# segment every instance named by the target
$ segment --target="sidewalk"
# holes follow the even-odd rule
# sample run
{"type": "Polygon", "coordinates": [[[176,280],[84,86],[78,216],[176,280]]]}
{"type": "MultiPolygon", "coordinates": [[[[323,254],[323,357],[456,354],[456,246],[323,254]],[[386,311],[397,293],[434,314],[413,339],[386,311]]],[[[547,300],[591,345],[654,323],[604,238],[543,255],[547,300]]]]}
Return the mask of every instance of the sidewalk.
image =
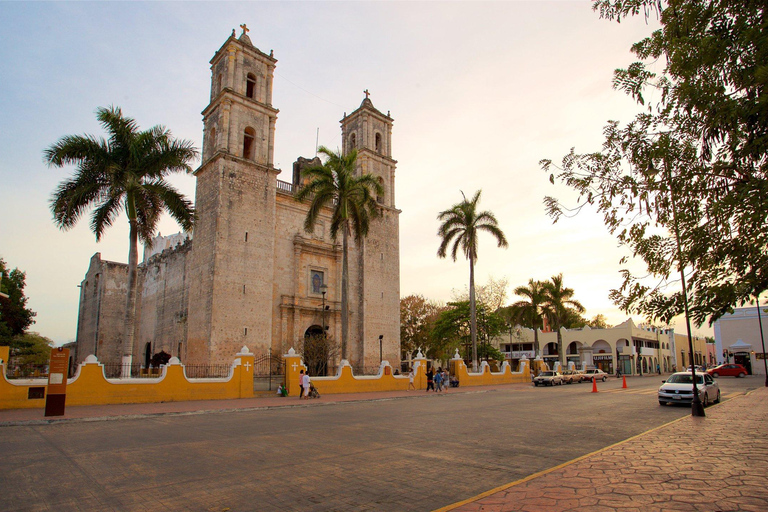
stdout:
{"type": "MultiPolygon", "coordinates": [[[[65,416],[44,417],[44,408],[0,410],[0,427],[20,425],[47,424],[78,421],[103,421],[165,415],[182,415],[203,414],[253,410],[277,407],[304,407],[343,402],[352,402],[401,399],[406,398],[424,398],[438,395],[419,391],[403,391],[339,394],[327,394],[318,399],[301,400],[297,397],[280,397],[270,392],[265,396],[243,399],[169,402],[157,403],[125,404],[65,407],[65,416]]],[[[459,393],[475,393],[520,386],[526,387],[531,385],[526,383],[484,386],[449,389],[442,394],[448,395],[459,393]]]]}
{"type": "Polygon", "coordinates": [[[706,409],[706,419],[688,416],[593,453],[436,511],[485,512],[519,511],[524,512],[607,512],[612,511],[641,512],[694,511],[744,512],[748,511],[763,512],[768,510],[768,390],[764,387],[706,409]]]}

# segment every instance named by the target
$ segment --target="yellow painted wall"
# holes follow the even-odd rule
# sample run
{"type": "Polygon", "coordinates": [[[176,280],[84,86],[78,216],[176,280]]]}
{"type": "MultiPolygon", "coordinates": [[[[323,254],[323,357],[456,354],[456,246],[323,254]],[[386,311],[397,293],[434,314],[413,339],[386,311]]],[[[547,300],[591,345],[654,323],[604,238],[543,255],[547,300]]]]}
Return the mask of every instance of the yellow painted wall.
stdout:
{"type": "Polygon", "coordinates": [[[479,373],[469,373],[465,363],[460,359],[453,359],[450,361],[451,367],[451,374],[458,377],[460,387],[480,386],[517,383],[531,383],[529,364],[521,364],[523,368],[522,372],[511,372],[511,366],[505,361],[500,372],[492,373],[487,363],[482,361],[479,373]]]}
{"type": "MultiPolygon", "coordinates": [[[[311,381],[321,395],[326,394],[354,393],[396,391],[404,391],[408,389],[409,375],[392,375],[391,367],[385,366],[378,376],[354,376],[351,367],[344,365],[336,376],[328,377],[311,377],[311,381]]],[[[519,382],[530,383],[530,373],[527,364],[522,372],[513,373],[508,364],[504,364],[501,372],[492,373],[486,363],[482,365],[482,372],[470,374],[462,360],[451,360],[451,374],[458,376],[460,387],[516,383],[519,382]]],[[[299,396],[299,380],[300,370],[306,369],[297,353],[285,355],[286,363],[286,383],[290,396],[299,396]]],[[[426,389],[426,359],[416,359],[413,364],[415,374],[414,383],[416,389],[426,389]]]]}
{"type": "Polygon", "coordinates": [[[8,346],[0,346],[0,360],[7,364],[9,357],[10,347],[8,346]]]}
{"type": "MultiPolygon", "coordinates": [[[[253,397],[253,376],[254,356],[251,352],[237,354],[230,377],[221,379],[195,379],[191,381],[186,378],[181,364],[170,364],[163,367],[163,373],[160,378],[140,379],[105,379],[103,371],[103,366],[93,358],[92,362],[85,362],[81,364],[75,377],[67,383],[66,406],[165,402],[178,401],[246,398],[253,397]]],[[[28,391],[30,387],[47,386],[47,381],[7,381],[3,367],[3,375],[0,381],[0,409],[41,408],[45,406],[45,399],[28,399],[28,391]]]]}

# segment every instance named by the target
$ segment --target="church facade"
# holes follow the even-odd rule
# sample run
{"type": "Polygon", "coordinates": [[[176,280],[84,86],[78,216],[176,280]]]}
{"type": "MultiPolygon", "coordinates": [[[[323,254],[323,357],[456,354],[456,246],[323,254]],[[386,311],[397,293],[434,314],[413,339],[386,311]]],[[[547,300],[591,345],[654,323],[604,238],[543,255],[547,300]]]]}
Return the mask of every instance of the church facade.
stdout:
{"type": "MultiPolygon", "coordinates": [[[[290,181],[280,180],[281,171],[273,166],[277,110],[272,104],[273,77],[276,59],[254,47],[244,30],[239,38],[233,33],[210,61],[212,73],[210,103],[202,112],[204,125],[202,163],[196,171],[196,221],[192,239],[183,236],[159,237],[140,265],[139,272],[133,361],[145,363],[152,354],[164,351],[188,364],[229,363],[243,345],[255,352],[285,353],[291,346],[299,350],[307,335],[325,331],[339,343],[341,338],[341,244],[330,237],[330,209],[324,211],[312,234],[302,228],[309,205],[295,201],[295,193],[301,186],[301,169],[320,160],[299,158],[294,164],[290,181]]],[[[377,366],[381,357],[395,364],[399,361],[399,212],[395,204],[395,161],[392,157],[392,118],[376,109],[367,94],[360,107],[341,120],[342,150],[358,149],[358,172],[373,174],[384,187],[384,194],[377,198],[380,216],[371,222],[368,236],[359,245],[351,238],[348,257],[350,282],[348,359],[354,366],[377,366]]],[[[103,261],[98,253],[94,255],[81,286],[77,339],[78,362],[93,353],[102,361],[121,362],[122,323],[127,285],[127,264],[103,261]]]]}

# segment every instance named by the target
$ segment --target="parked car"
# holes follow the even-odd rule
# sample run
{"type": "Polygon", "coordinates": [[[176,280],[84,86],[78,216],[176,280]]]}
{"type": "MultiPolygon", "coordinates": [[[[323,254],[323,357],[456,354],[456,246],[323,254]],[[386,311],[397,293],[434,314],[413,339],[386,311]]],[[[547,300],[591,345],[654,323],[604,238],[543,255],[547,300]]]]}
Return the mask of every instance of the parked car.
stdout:
{"type": "Polygon", "coordinates": [[[722,376],[731,376],[739,378],[745,377],[748,373],[747,369],[743,365],[737,364],[722,364],[711,369],[707,371],[707,375],[708,374],[715,378],[722,376]]]}
{"type": "Polygon", "coordinates": [[[578,383],[581,381],[581,375],[575,370],[565,370],[561,373],[562,377],[562,382],[566,384],[571,384],[575,382],[578,383]]]}
{"type": "Polygon", "coordinates": [[[588,369],[583,373],[581,380],[584,381],[592,381],[593,377],[596,380],[600,380],[604,382],[606,381],[608,375],[600,369],[588,369]]]}
{"type": "MultiPolygon", "coordinates": [[[[678,403],[691,404],[693,397],[693,376],[691,372],[679,372],[673,374],[667,379],[661,383],[663,383],[658,392],[659,405],[665,405],[671,403],[678,403]]],[[[700,399],[704,407],[712,403],[719,403],[721,398],[721,394],[717,383],[711,375],[697,373],[696,378],[699,391],[700,399]]]]}
{"type": "Polygon", "coordinates": [[[535,386],[544,385],[548,385],[552,386],[557,385],[562,385],[562,376],[559,372],[553,371],[544,371],[537,375],[533,380],[535,386]]]}

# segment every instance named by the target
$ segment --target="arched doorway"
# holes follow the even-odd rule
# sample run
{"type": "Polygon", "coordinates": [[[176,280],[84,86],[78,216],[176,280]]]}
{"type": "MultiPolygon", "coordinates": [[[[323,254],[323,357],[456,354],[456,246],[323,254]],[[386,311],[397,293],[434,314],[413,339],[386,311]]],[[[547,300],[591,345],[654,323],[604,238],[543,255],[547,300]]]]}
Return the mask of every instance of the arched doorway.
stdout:
{"type": "Polygon", "coordinates": [[[547,365],[549,369],[554,369],[559,360],[558,346],[556,342],[550,342],[545,345],[543,349],[542,358],[547,365]]]}
{"type": "Polygon", "coordinates": [[[594,366],[608,374],[614,373],[613,354],[612,348],[608,342],[602,339],[595,341],[592,345],[592,349],[593,353],[592,357],[594,366]]]}
{"type": "Polygon", "coordinates": [[[317,325],[312,325],[305,331],[304,338],[304,345],[302,354],[308,373],[312,376],[326,376],[328,371],[329,349],[329,341],[321,326],[317,325]]]}
{"type": "Polygon", "coordinates": [[[581,368],[581,355],[580,350],[583,345],[580,341],[574,341],[569,343],[565,350],[565,355],[566,367],[572,363],[576,368],[581,368]]]}

